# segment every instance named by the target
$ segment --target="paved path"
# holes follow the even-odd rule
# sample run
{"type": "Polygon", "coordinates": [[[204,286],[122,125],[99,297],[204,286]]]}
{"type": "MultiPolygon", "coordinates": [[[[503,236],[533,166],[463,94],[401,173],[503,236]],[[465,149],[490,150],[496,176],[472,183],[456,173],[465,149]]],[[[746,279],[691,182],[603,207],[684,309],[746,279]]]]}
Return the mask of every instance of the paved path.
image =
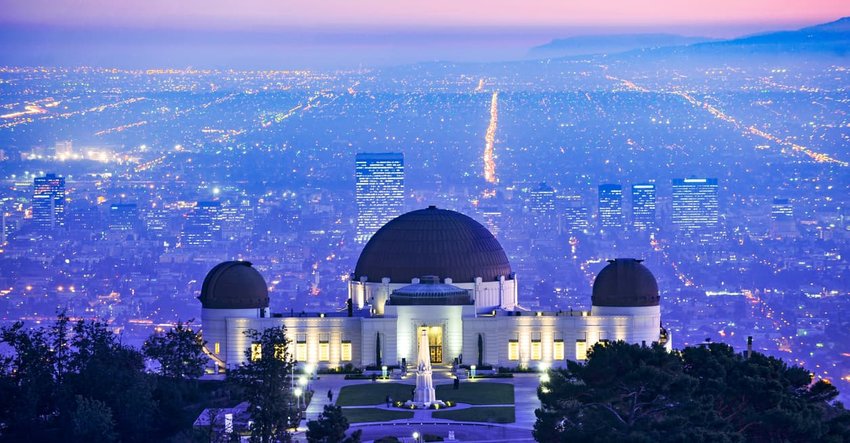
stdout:
{"type": "MultiPolygon", "coordinates": [[[[364,423],[352,424],[351,429],[363,429],[363,440],[367,441],[390,435],[411,435],[414,430],[421,432],[448,437],[448,431],[454,431],[456,440],[463,441],[493,442],[502,441],[532,441],[531,431],[536,420],[534,412],[540,405],[536,392],[539,382],[539,374],[516,374],[510,379],[478,379],[484,382],[510,383],[514,386],[515,400],[515,424],[492,424],[459,422],[432,418],[433,410],[415,410],[413,418],[380,423],[364,423]]],[[[299,426],[299,433],[295,436],[297,441],[303,441],[307,421],[316,419],[328,402],[327,393],[330,389],[335,403],[342,386],[371,383],[371,380],[345,380],[343,375],[333,375],[323,374],[319,380],[313,380],[310,385],[314,392],[314,397],[307,409],[304,420],[299,426]]],[[[435,385],[453,383],[447,373],[439,373],[435,371],[435,385]]],[[[414,384],[415,378],[410,377],[400,380],[394,379],[389,382],[414,384]]],[[[456,408],[511,406],[511,405],[460,405],[456,408]]],[[[400,410],[396,408],[387,408],[385,404],[370,406],[354,406],[356,407],[400,410]]]]}

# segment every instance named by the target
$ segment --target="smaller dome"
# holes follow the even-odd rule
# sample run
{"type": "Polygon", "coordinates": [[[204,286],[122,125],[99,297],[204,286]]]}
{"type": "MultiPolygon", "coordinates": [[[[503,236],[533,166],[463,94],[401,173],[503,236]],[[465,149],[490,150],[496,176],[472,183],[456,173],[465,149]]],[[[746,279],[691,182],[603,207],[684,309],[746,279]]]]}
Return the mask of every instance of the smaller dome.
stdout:
{"type": "Polygon", "coordinates": [[[592,306],[625,307],[659,306],[660,298],[656,278],[639,260],[631,258],[619,258],[613,260],[609,260],[609,264],[599,272],[593,284],[592,299],[592,306]]]}
{"type": "Polygon", "coordinates": [[[464,305],[473,304],[468,290],[460,288],[456,286],[439,282],[439,278],[435,276],[425,276],[421,278],[419,283],[407,285],[393,291],[387,305],[464,305]]]}
{"type": "Polygon", "coordinates": [[[205,278],[202,287],[201,294],[198,298],[205,309],[244,309],[267,308],[269,304],[268,287],[262,275],[248,261],[228,261],[219,264],[211,269],[205,278]]]}

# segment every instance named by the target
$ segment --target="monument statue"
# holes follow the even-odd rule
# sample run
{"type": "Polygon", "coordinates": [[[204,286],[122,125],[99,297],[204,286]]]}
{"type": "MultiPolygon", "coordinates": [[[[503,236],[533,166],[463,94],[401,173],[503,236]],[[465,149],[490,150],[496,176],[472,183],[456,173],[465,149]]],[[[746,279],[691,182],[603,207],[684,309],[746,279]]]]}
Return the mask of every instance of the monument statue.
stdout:
{"type": "Polygon", "coordinates": [[[434,404],[445,405],[443,402],[436,399],[435,390],[433,386],[432,373],[432,368],[430,360],[429,344],[427,333],[427,329],[422,329],[418,345],[418,352],[416,376],[416,386],[414,392],[414,396],[412,401],[408,401],[405,405],[409,407],[411,404],[418,408],[428,408],[434,404]]]}

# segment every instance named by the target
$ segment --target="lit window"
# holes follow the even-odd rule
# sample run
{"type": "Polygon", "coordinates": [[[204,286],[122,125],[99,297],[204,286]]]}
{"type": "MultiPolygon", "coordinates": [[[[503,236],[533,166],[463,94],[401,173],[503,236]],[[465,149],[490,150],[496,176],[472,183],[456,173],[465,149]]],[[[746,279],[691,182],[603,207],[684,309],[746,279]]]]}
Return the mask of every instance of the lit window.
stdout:
{"type": "Polygon", "coordinates": [[[330,361],[329,344],[327,341],[324,341],[319,343],[319,361],[330,361]]]}
{"type": "Polygon", "coordinates": [[[352,361],[352,346],[350,341],[343,341],[341,344],[341,361],[352,361]]]}
{"type": "Polygon", "coordinates": [[[285,360],[286,358],[286,348],[285,344],[280,344],[280,343],[274,345],[274,357],[279,360],[285,360]]]}
{"type": "Polygon", "coordinates": [[[576,361],[583,361],[587,360],[587,343],[585,339],[580,339],[576,341],[576,361]]]}
{"type": "Polygon", "coordinates": [[[252,343],[251,346],[251,360],[253,361],[257,361],[261,359],[262,357],[262,345],[259,343],[252,343]]]}
{"type": "Polygon", "coordinates": [[[565,360],[565,349],[563,340],[555,340],[553,350],[553,360],[565,360]]]}
{"type": "Polygon", "coordinates": [[[542,355],[541,348],[542,348],[540,340],[534,340],[531,344],[531,359],[534,360],[540,360],[542,357],[541,353],[542,355]]]}
{"type": "Polygon", "coordinates": [[[509,342],[508,357],[509,360],[519,360],[519,344],[517,340],[510,340],[509,342]]]}
{"type": "Polygon", "coordinates": [[[215,342],[214,345],[214,353],[216,354],[220,354],[220,344],[219,342],[215,342]]]}
{"type": "Polygon", "coordinates": [[[298,342],[296,345],[296,360],[300,362],[303,362],[307,360],[307,343],[305,342],[298,342]]]}

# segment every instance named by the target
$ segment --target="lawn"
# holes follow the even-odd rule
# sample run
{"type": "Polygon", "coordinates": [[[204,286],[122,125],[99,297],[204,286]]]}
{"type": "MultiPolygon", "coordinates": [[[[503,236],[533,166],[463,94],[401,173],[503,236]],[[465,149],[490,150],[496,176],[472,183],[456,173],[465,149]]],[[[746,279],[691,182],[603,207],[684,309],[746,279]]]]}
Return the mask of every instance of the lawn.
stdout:
{"type": "Polygon", "coordinates": [[[459,390],[454,390],[452,384],[440,385],[436,387],[436,395],[439,400],[481,405],[510,404],[514,404],[514,386],[509,383],[467,382],[461,382],[459,390]]]}
{"type": "Polygon", "coordinates": [[[374,422],[382,422],[400,419],[411,419],[414,413],[412,411],[394,410],[383,410],[375,408],[342,408],[343,415],[348,419],[349,423],[374,422]]]}
{"type": "Polygon", "coordinates": [[[459,421],[494,423],[511,423],[515,422],[515,407],[478,407],[459,410],[449,410],[435,411],[431,416],[436,419],[445,419],[459,421]]]}
{"type": "Polygon", "coordinates": [[[341,406],[362,406],[382,404],[386,402],[386,397],[389,396],[395,401],[406,401],[412,399],[412,392],[415,385],[396,383],[366,383],[346,386],[342,387],[337,399],[336,405],[341,406]]]}

